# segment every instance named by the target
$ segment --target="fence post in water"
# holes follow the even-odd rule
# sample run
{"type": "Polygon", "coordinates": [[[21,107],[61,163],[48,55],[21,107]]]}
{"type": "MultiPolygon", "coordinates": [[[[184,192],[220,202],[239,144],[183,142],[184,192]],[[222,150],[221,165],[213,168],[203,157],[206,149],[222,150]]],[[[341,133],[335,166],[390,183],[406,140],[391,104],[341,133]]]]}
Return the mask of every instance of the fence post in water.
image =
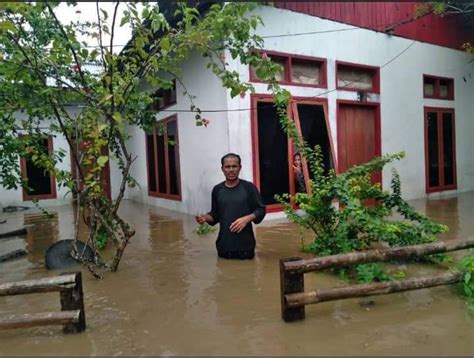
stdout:
{"type": "Polygon", "coordinates": [[[86,328],[85,313],[83,297],[82,281],[82,277],[81,272],[75,272],[74,275],[75,284],[73,287],[65,289],[60,291],[60,295],[61,311],[69,311],[80,310],[79,319],[75,324],[74,322],[65,324],[63,327],[63,333],[78,333],[84,331],[86,328]]]}
{"type": "Polygon", "coordinates": [[[294,307],[292,308],[288,307],[285,297],[285,295],[292,293],[300,293],[304,292],[304,273],[293,273],[286,271],[284,264],[285,262],[302,260],[298,257],[291,257],[293,258],[280,259],[280,273],[281,295],[281,309],[282,319],[286,322],[290,322],[299,320],[303,320],[305,317],[305,309],[304,305],[300,307],[294,307]]]}

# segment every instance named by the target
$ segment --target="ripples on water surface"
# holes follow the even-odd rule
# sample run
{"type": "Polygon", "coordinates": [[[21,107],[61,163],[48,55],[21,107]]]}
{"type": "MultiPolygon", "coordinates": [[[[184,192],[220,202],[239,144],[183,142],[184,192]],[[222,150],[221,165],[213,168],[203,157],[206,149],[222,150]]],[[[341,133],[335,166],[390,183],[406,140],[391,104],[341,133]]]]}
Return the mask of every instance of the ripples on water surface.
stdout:
{"type": "MultiPolygon", "coordinates": [[[[192,232],[196,225],[192,216],[124,201],[122,213],[136,229],[136,235],[128,247],[118,272],[99,282],[83,272],[87,323],[87,331],[78,335],[63,335],[59,326],[0,331],[0,355],[311,355],[473,355],[474,324],[462,301],[449,286],[374,297],[375,305],[367,309],[359,306],[357,298],[306,306],[306,321],[288,324],[280,319],[278,259],[299,254],[300,239],[297,227],[282,221],[268,221],[257,227],[257,255],[254,261],[228,261],[217,258],[214,245],[216,233],[202,238],[192,232]]],[[[9,221],[0,228],[5,231],[8,226],[34,225],[28,232],[25,243],[19,239],[0,243],[0,251],[6,247],[26,246],[28,258],[0,264],[0,283],[56,275],[44,269],[43,256],[48,246],[60,239],[72,239],[73,219],[72,207],[53,208],[54,218],[49,221],[31,210],[4,215],[9,221]]],[[[446,240],[474,235],[474,193],[467,193],[454,198],[427,201],[419,200],[410,203],[432,218],[449,226],[451,231],[441,237],[446,240]]],[[[59,309],[58,293],[0,298],[0,312],[5,313],[45,312],[59,309]]],[[[306,274],[305,280],[306,289],[341,284],[336,277],[324,274],[306,274]]],[[[436,268],[418,265],[409,270],[419,274],[437,272],[436,268]]]]}

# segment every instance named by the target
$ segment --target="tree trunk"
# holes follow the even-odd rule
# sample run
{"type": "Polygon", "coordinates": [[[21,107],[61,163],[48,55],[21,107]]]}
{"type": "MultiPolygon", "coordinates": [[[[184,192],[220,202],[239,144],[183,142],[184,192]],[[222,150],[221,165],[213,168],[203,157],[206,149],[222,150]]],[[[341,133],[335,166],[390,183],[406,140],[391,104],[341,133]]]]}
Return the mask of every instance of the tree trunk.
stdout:
{"type": "Polygon", "coordinates": [[[392,281],[366,284],[354,285],[342,287],[318,289],[313,291],[300,293],[289,294],[285,295],[285,299],[287,307],[300,307],[309,304],[313,304],[328,301],[350,298],[387,294],[432,287],[460,282],[463,276],[462,272],[448,272],[436,276],[415,278],[397,281],[392,281]]]}
{"type": "Polygon", "coordinates": [[[25,328],[50,325],[66,325],[79,322],[80,313],[79,309],[74,311],[55,312],[28,314],[17,314],[0,316],[0,330],[4,329],[25,328]]]}
{"type": "Polygon", "coordinates": [[[424,244],[400,247],[393,248],[368,250],[363,252],[357,252],[313,258],[314,259],[286,262],[284,264],[284,269],[289,272],[296,273],[305,273],[329,268],[350,266],[362,263],[387,261],[395,259],[408,259],[430,254],[454,251],[474,247],[474,237],[462,240],[453,240],[445,242],[438,242],[430,244],[424,244]]]}
{"type": "Polygon", "coordinates": [[[16,250],[4,255],[0,255],[0,262],[3,262],[11,260],[22,257],[26,255],[27,255],[27,251],[26,251],[23,249],[19,249],[17,250],[16,250]]]}
{"type": "Polygon", "coordinates": [[[29,280],[17,282],[1,284],[0,287],[0,296],[8,296],[24,294],[45,292],[49,292],[60,291],[72,288],[76,285],[76,274],[69,274],[60,276],[33,280],[29,280]]]}

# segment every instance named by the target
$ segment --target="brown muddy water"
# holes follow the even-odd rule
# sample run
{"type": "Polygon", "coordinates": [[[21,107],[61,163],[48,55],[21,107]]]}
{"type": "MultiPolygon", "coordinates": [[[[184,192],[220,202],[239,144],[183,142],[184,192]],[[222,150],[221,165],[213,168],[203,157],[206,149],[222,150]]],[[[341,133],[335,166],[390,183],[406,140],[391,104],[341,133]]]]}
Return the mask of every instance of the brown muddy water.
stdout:
{"type": "MultiPolygon", "coordinates": [[[[474,355],[474,316],[469,314],[462,299],[455,293],[453,287],[442,287],[374,297],[375,305],[361,308],[360,299],[351,299],[306,306],[306,320],[294,323],[284,323],[280,317],[279,276],[279,258],[300,255],[300,236],[297,227],[282,220],[265,222],[257,227],[257,257],[251,261],[231,261],[217,258],[214,245],[216,233],[201,238],[192,232],[196,225],[192,216],[124,201],[122,213],[136,229],[137,233],[127,250],[117,273],[109,273],[103,281],[94,280],[87,272],[83,272],[86,310],[87,331],[76,335],[64,335],[58,326],[0,331],[0,356],[21,355],[287,355],[474,355]]],[[[18,240],[0,241],[0,254],[19,245],[26,245],[28,257],[0,265],[0,283],[51,276],[60,273],[45,271],[43,259],[46,248],[57,240],[73,238],[73,211],[70,206],[49,209],[56,215],[49,221],[33,210],[0,215],[9,221],[0,226],[1,231],[24,225],[31,225],[25,242],[18,240]]],[[[451,232],[441,237],[445,240],[474,236],[474,192],[447,199],[412,201],[412,205],[432,218],[448,225],[451,232]]],[[[0,314],[54,311],[59,309],[58,293],[48,293],[0,298],[0,314]]],[[[343,284],[335,275],[305,274],[306,290],[343,284]]],[[[409,265],[408,272],[419,275],[436,272],[441,269],[426,265],[409,265]]]]}

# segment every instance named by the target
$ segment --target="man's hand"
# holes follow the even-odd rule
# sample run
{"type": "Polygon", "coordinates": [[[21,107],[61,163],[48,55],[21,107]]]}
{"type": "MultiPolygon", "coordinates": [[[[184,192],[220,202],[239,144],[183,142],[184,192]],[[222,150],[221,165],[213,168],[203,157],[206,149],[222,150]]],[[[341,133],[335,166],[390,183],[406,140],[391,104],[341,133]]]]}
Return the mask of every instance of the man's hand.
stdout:
{"type": "Polygon", "coordinates": [[[240,233],[245,227],[248,223],[255,219],[255,215],[253,214],[236,219],[230,226],[230,231],[233,232],[240,233]]]}
{"type": "Polygon", "coordinates": [[[199,214],[195,216],[195,219],[197,223],[201,225],[202,224],[206,223],[206,220],[205,215],[199,214]]]}

